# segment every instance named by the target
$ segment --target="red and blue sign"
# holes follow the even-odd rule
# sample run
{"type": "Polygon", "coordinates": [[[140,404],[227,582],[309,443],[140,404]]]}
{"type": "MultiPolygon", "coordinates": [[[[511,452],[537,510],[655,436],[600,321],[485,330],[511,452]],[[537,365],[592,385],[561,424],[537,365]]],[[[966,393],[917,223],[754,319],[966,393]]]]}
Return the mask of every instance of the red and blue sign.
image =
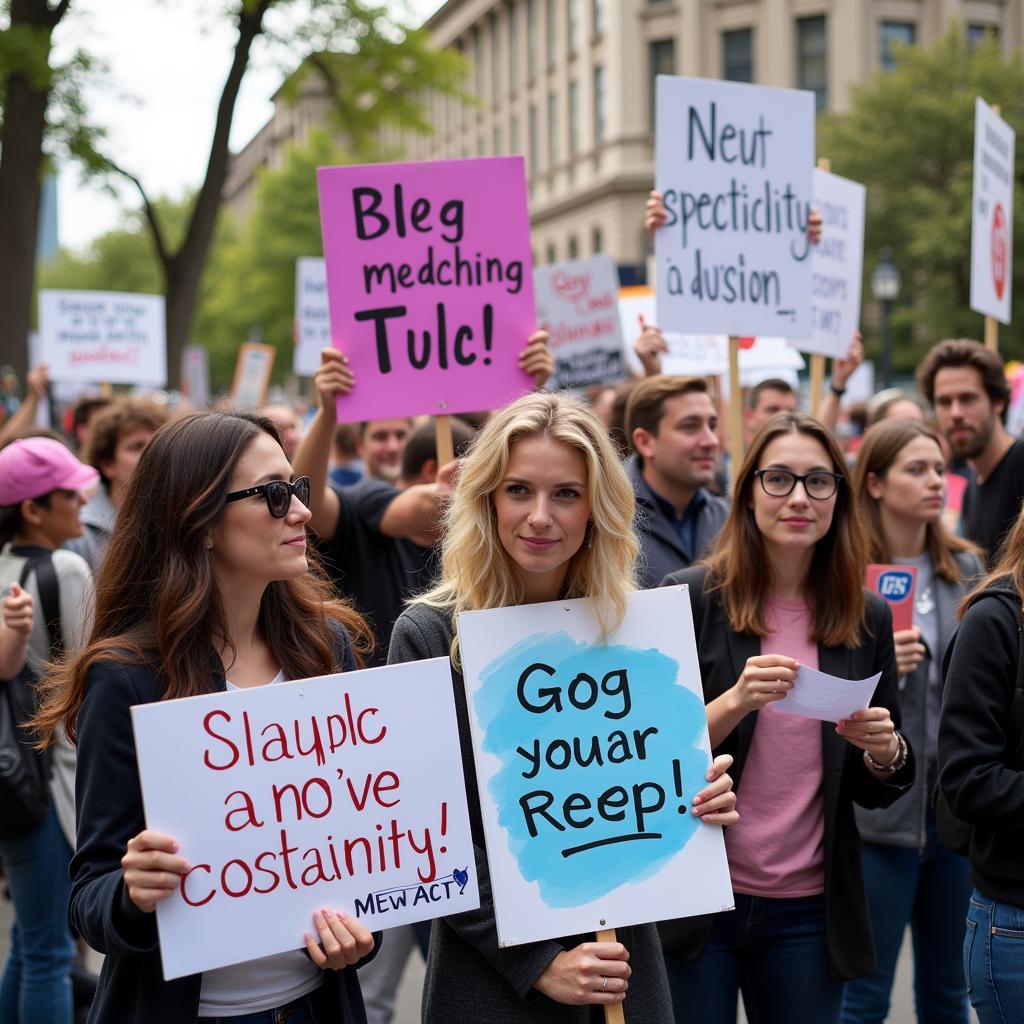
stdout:
{"type": "Polygon", "coordinates": [[[904,630],[913,627],[914,594],[916,581],[916,568],[911,566],[879,564],[872,564],[867,567],[866,586],[880,595],[888,602],[892,613],[894,630],[904,630]]]}

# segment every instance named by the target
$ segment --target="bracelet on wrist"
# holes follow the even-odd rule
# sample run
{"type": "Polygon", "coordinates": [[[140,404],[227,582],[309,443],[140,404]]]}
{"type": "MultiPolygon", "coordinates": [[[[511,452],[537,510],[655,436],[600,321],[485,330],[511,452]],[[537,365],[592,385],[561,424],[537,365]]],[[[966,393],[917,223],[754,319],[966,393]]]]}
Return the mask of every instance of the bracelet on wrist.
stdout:
{"type": "Polygon", "coordinates": [[[846,393],[846,387],[840,387],[834,384],[830,384],[830,391],[838,398],[842,398],[846,393]]]}
{"type": "Polygon", "coordinates": [[[908,758],[908,746],[902,734],[898,732],[894,734],[897,740],[898,748],[894,759],[888,764],[878,762],[868,750],[863,751],[863,759],[866,766],[877,771],[891,774],[897,772],[905,766],[908,758]]]}

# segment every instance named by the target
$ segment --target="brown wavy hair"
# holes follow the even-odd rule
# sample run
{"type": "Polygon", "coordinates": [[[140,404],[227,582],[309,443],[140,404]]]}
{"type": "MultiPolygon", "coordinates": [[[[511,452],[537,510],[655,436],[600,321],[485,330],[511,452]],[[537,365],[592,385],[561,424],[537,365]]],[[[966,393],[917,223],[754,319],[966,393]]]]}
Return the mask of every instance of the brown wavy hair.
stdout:
{"type": "MultiPolygon", "coordinates": [[[[882,527],[880,503],[868,493],[866,482],[869,473],[883,479],[905,446],[919,436],[933,440],[941,453],[941,443],[937,432],[925,423],[908,419],[889,419],[877,422],[867,430],[857,454],[852,483],[867,542],[867,554],[869,561],[877,563],[892,563],[892,551],[882,527]]],[[[940,518],[926,525],[926,549],[939,576],[951,582],[961,582],[963,572],[954,557],[954,553],[969,552],[979,553],[979,549],[969,541],[951,534],[940,518]]]]}
{"type": "Polygon", "coordinates": [[[841,476],[830,530],[816,543],[803,594],[813,616],[812,639],[829,647],[856,646],[861,636],[865,611],[865,539],[854,506],[845,461],[835,439],[821,423],[807,414],[786,412],[771,417],[757,434],[737,475],[731,510],[706,561],[709,568],[709,592],[717,593],[734,632],[764,636],[769,633],[763,609],[772,587],[771,570],[763,537],[756,524],[752,507],[752,492],[765,448],[776,438],[787,433],[799,433],[818,441],[829,455],[833,471],[841,476]]]}
{"type": "MultiPolygon", "coordinates": [[[[96,585],[95,619],[90,639],[78,656],[54,666],[41,684],[42,702],[34,723],[43,746],[51,742],[59,725],[73,741],[90,669],[101,661],[154,667],[164,700],[210,693],[220,664],[216,651],[218,642],[233,651],[224,608],[213,573],[205,538],[223,514],[232,471],[248,445],[263,431],[281,443],[276,427],[265,418],[239,413],[201,412],[179,417],[159,429],[144,451],[128,486],[96,585]]],[[[368,651],[371,641],[367,624],[352,607],[334,596],[318,563],[309,554],[310,571],[298,579],[270,582],[263,593],[258,628],[281,663],[286,678],[297,679],[335,672],[335,622],[345,627],[358,655],[368,651]]]]}
{"type": "Polygon", "coordinates": [[[998,557],[994,566],[973,588],[965,597],[958,608],[958,619],[962,619],[967,610],[977,601],[983,591],[995,587],[1011,587],[1016,591],[1024,613],[1024,508],[998,548],[998,557]]]}

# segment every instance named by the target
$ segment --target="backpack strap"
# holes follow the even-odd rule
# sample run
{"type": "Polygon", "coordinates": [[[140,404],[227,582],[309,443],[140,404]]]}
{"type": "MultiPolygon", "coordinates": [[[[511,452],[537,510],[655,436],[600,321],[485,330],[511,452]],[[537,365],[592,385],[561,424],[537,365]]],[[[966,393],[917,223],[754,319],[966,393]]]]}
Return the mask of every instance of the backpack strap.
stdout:
{"type": "Polygon", "coordinates": [[[63,641],[61,625],[59,581],[53,563],[52,552],[45,550],[40,553],[31,555],[26,559],[20,575],[19,584],[25,589],[28,580],[34,571],[40,599],[41,609],[49,640],[49,660],[57,660],[63,651],[63,641]]]}

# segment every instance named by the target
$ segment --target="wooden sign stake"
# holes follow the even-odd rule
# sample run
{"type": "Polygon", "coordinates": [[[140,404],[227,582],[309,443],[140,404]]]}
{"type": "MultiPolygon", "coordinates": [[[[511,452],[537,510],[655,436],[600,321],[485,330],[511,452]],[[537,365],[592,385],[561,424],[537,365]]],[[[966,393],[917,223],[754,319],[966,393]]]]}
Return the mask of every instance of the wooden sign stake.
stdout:
{"type": "Polygon", "coordinates": [[[437,461],[438,469],[454,459],[454,445],[450,415],[439,415],[434,418],[435,422],[435,430],[437,461]]]}
{"type": "MultiPolygon", "coordinates": [[[[606,1024],[625,1024],[624,1012],[622,1003],[604,1004],[605,1018],[606,1024]]],[[[596,932],[596,938],[598,942],[616,942],[617,940],[615,929],[603,929],[596,932]]]]}
{"type": "Polygon", "coordinates": [[[744,452],[743,419],[743,400],[740,384],[739,361],[739,337],[729,336],[729,381],[730,385],[729,406],[730,460],[730,483],[734,489],[744,452]]]}

